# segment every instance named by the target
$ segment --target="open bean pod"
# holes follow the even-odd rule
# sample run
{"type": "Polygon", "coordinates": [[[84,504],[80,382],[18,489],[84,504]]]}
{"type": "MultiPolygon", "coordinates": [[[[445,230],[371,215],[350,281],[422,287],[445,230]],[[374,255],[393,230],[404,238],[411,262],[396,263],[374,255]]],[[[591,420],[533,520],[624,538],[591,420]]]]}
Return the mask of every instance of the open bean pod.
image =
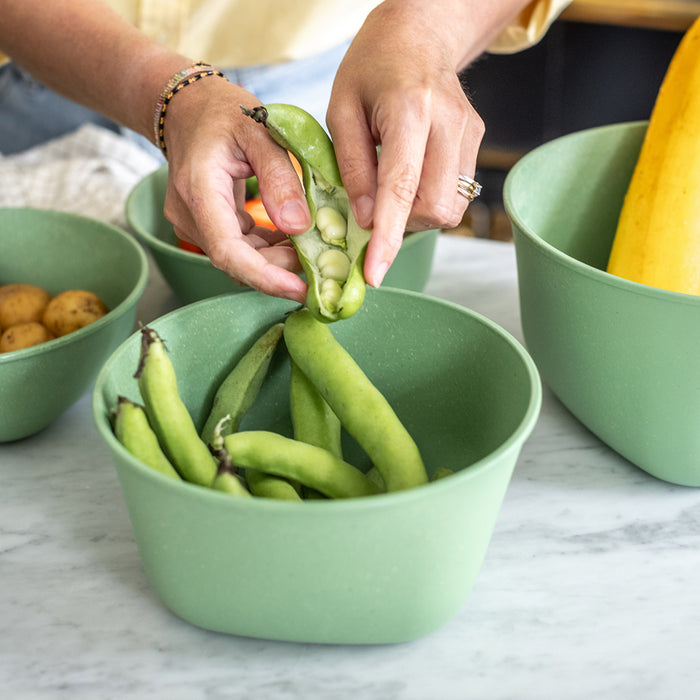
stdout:
{"type": "Polygon", "coordinates": [[[289,237],[297,251],[308,285],[306,305],[318,321],[331,322],[350,317],[360,308],[364,300],[366,287],[363,270],[365,255],[371,232],[360,227],[355,220],[339,172],[332,141],[314,117],[299,107],[283,104],[271,104],[250,109],[242,107],[243,113],[265,126],[274,140],[293,155],[301,165],[303,185],[313,224],[306,232],[289,237]]]}

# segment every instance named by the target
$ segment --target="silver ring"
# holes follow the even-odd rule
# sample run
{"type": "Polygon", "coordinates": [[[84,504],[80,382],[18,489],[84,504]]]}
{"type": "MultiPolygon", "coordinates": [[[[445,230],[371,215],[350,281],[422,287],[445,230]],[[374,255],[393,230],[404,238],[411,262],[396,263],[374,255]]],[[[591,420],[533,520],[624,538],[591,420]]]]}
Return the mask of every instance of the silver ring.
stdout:
{"type": "Polygon", "coordinates": [[[458,183],[457,188],[459,193],[468,199],[470,202],[480,195],[482,190],[482,185],[470,177],[460,174],[458,177],[458,183]]]}

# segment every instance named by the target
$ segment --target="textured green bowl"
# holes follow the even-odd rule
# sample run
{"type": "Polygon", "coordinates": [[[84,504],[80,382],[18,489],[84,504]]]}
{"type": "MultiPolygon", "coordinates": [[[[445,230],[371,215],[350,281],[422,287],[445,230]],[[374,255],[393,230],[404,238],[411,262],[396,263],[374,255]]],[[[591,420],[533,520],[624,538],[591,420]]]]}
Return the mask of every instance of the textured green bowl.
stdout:
{"type": "Polygon", "coordinates": [[[546,383],[577,418],[607,444],[643,470],[665,481],[700,487],[700,297],[661,290],[615,277],[605,272],[619,213],[646,129],[646,122],[621,124],[592,129],[562,137],[537,148],[519,161],[509,174],[505,186],[505,205],[512,222],[516,249],[522,324],[526,344],[546,383]]]}
{"type": "MultiPolygon", "coordinates": [[[[253,637],[324,643],[382,643],[412,640],[441,626],[462,607],[481,566],[516,459],[537,418],[541,396],[536,367],[522,347],[500,327],[466,309],[409,291],[369,290],[364,307],[352,318],[330,327],[383,392],[415,438],[431,473],[439,466],[458,470],[457,474],[411,491],[358,499],[293,503],[261,499],[240,499],[166,478],[135,461],[114,438],[107,415],[120,394],[139,400],[134,374],[141,340],[134,335],[114,353],[98,377],[94,392],[95,421],[113,456],[146,574],[166,606],[184,619],[208,629],[253,637]]],[[[215,389],[227,368],[263,329],[296,306],[288,302],[249,292],[205,300],[177,310],[153,322],[169,347],[184,400],[200,427],[215,389]]],[[[263,427],[289,434],[288,367],[285,350],[281,350],[260,396],[241,428],[263,427]]],[[[345,457],[366,470],[367,458],[350,438],[345,444],[345,457]]]]}
{"type": "MultiPolygon", "coordinates": [[[[159,270],[182,303],[189,303],[222,294],[249,290],[237,284],[224,273],[213,266],[205,256],[180,249],[172,226],[165,218],[163,213],[168,173],[166,164],[141,180],[134,188],[127,199],[125,210],[127,221],[134,232],[150,251],[159,270]]],[[[383,286],[422,291],[427,283],[431,271],[438,230],[431,230],[407,235],[396,259],[386,275],[383,286]]]]}
{"type": "Polygon", "coordinates": [[[145,287],[148,271],[146,255],[136,241],[124,231],[95,220],[67,213],[22,208],[18,209],[0,209],[0,284],[20,282],[41,286],[53,294],[69,289],[87,289],[99,295],[111,310],[105,317],[82,329],[44,344],[0,355],[0,443],[32,436],[51,423],[89,389],[104,361],[133,331],[136,305],[145,287]]]}

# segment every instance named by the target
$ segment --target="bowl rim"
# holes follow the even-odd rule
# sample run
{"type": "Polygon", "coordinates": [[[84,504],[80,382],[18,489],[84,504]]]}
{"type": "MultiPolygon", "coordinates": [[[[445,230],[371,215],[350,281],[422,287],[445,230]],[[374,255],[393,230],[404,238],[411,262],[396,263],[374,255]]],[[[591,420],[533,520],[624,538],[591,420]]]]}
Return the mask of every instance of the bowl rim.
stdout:
{"type": "MultiPolygon", "coordinates": [[[[177,246],[162,240],[156,235],[144,228],[135,221],[133,213],[135,199],[147,183],[159,177],[167,170],[168,163],[164,163],[155,170],[149,173],[133,186],[126,198],[124,209],[127,223],[133,231],[146,245],[162,254],[173,256],[175,259],[186,260],[200,266],[217,269],[206,255],[182,249],[177,246]]],[[[427,229],[422,231],[406,232],[402,246],[407,242],[419,241],[426,237],[433,236],[439,233],[440,229],[427,229]]]]}
{"type": "MultiPolygon", "coordinates": [[[[105,362],[97,376],[92,393],[92,405],[93,419],[100,434],[112,451],[117,450],[142,477],[160,482],[161,487],[173,489],[193,489],[191,493],[222,504],[228,501],[231,508],[270,509],[285,513],[305,513],[312,509],[332,508],[336,513],[344,509],[357,510],[380,508],[390,504],[400,504],[422,497],[426,494],[438,494],[460,482],[476,478],[479,473],[491,469],[501,456],[512,450],[519,450],[533,430],[539,418],[542,401],[542,387],[539,372],[534,361],[525,348],[509,331],[482,314],[459,304],[413,291],[394,288],[378,288],[372,294],[410,296],[430,301],[470,316],[497,334],[516,352],[526,371],[530,387],[528,404],[520,420],[510,434],[496,449],[464,468],[446,478],[435,480],[416,488],[373,496],[326,500],[310,500],[299,503],[268,498],[241,499],[184,481],[168,477],[147,466],[131,455],[121,443],[116,439],[105,411],[102,392],[113,359],[124,350],[139,332],[134,332],[120,344],[105,362]]],[[[190,308],[213,303],[218,299],[229,297],[240,303],[249,295],[261,294],[251,290],[240,294],[228,293],[201,300],[174,310],[154,320],[154,324],[190,308]]]]}
{"type": "Polygon", "coordinates": [[[167,169],[167,162],[139,180],[128,193],[124,207],[125,216],[128,225],[137,237],[150,248],[162,254],[169,255],[184,261],[189,261],[196,265],[209,268],[216,269],[207,256],[180,248],[175,245],[165,242],[136,222],[133,215],[134,202],[143,187],[149,182],[159,176],[161,172],[167,169]]]}
{"type": "MultiPolygon", "coordinates": [[[[528,226],[520,215],[512,193],[515,181],[519,176],[522,169],[531,160],[540,157],[542,153],[555,148],[562,142],[588,134],[600,133],[606,131],[623,131],[648,125],[648,120],[636,120],[587,128],[557,137],[538,146],[520,158],[507,174],[503,189],[503,200],[505,209],[512,222],[516,224],[515,228],[545,255],[578,274],[627,293],[651,297],[672,302],[694,305],[700,304],[700,296],[654,287],[613,275],[605,271],[587,264],[565,253],[543,239],[528,226]]],[[[513,236],[517,245],[517,235],[513,236]]]]}
{"type": "Polygon", "coordinates": [[[109,235],[115,235],[125,241],[136,252],[140,265],[138,277],[135,284],[127,296],[104,316],[90,324],[65,335],[36,345],[6,353],[0,353],[0,367],[16,361],[22,361],[46,353],[77,341],[100,331],[100,329],[122,316],[136,303],[143,293],[149,276],[149,270],[148,259],[144,250],[125,230],[113,224],[80,214],[52,209],[40,209],[32,207],[3,207],[1,211],[11,210],[17,212],[29,211],[44,215],[71,220],[79,220],[99,226],[109,231],[109,235]]]}

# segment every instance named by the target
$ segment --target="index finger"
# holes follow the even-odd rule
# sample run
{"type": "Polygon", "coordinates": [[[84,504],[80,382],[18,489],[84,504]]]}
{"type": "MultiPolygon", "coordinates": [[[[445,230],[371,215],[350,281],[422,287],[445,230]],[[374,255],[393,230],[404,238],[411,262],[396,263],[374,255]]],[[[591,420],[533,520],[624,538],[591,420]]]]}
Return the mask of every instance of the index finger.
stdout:
{"type": "Polygon", "coordinates": [[[427,123],[407,117],[399,124],[390,125],[382,136],[377,175],[377,190],[373,222],[373,233],[368,245],[364,269],[366,282],[375,287],[379,286],[402,245],[408,219],[418,190],[430,127],[427,123]]]}
{"type": "Polygon", "coordinates": [[[214,192],[204,200],[205,204],[196,212],[195,223],[203,238],[204,250],[214,266],[220,269],[236,280],[266,294],[302,302],[305,298],[306,286],[299,276],[283,268],[273,264],[256,249],[247,243],[241,229],[233,200],[214,192]]]}

